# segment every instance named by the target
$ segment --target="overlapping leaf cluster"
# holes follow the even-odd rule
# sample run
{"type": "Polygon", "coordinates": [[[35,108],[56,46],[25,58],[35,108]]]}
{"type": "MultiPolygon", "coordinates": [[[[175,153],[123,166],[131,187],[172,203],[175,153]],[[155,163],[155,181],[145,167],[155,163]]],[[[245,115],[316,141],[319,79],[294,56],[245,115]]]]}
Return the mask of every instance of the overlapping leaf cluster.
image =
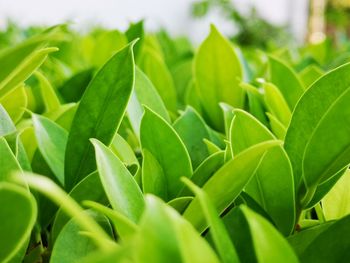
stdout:
{"type": "Polygon", "coordinates": [[[9,262],[165,262],[346,262],[350,244],[349,190],[350,135],[350,64],[345,64],[326,73],[321,61],[306,59],[296,64],[283,49],[267,54],[257,51],[241,50],[230,42],[212,25],[209,35],[195,51],[186,39],[171,39],[166,33],[144,34],[143,22],[131,25],[126,32],[100,30],[84,36],[73,33],[61,26],[50,28],[18,45],[2,49],[0,56],[0,262],[9,262]]]}

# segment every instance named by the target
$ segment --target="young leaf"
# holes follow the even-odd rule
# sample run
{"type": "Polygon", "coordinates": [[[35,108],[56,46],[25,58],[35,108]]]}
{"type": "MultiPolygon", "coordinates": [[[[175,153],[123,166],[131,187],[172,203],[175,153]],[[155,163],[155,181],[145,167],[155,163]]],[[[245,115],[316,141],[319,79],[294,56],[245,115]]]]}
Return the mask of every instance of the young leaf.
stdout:
{"type": "Polygon", "coordinates": [[[182,141],[175,131],[165,120],[148,108],[146,106],[144,115],[141,122],[141,132],[140,136],[142,148],[148,150],[153,155],[160,165],[163,171],[166,181],[168,198],[171,199],[176,197],[182,187],[182,183],[179,178],[183,176],[190,177],[192,173],[192,169],[189,155],[182,141]]]}
{"type": "Polygon", "coordinates": [[[290,109],[293,110],[297,102],[303,93],[304,89],[298,77],[294,71],[290,67],[280,60],[270,55],[269,58],[270,81],[278,87],[286,101],[290,109]]]}
{"type": "MultiPolygon", "coordinates": [[[[285,151],[281,145],[268,151],[263,158],[252,179],[245,188],[246,192],[261,205],[271,217],[281,232],[286,235],[290,234],[294,228],[295,220],[295,214],[294,183],[291,164],[285,151]]],[[[242,110],[235,110],[235,116],[231,126],[230,137],[232,149],[234,155],[238,154],[242,151],[256,144],[266,141],[275,139],[269,130],[265,127],[256,119],[251,115],[242,110]]]]}
{"type": "MultiPolygon", "coordinates": [[[[220,214],[234,201],[250,180],[259,166],[261,160],[267,150],[280,144],[280,141],[267,141],[253,146],[239,154],[224,165],[204,184],[203,189],[208,195],[217,210],[220,214]]],[[[201,232],[205,230],[207,226],[203,217],[198,214],[199,204],[198,198],[196,198],[191,203],[184,213],[184,217],[189,221],[201,232]]]]}
{"type": "Polygon", "coordinates": [[[239,84],[242,78],[242,69],[240,63],[231,43],[220,34],[216,28],[212,24],[209,36],[207,38],[201,45],[194,59],[194,72],[195,84],[204,109],[209,118],[210,123],[215,128],[221,131],[224,131],[224,125],[222,113],[219,104],[221,102],[225,102],[234,107],[239,108],[243,107],[244,99],[244,93],[239,84]]]}
{"type": "Polygon", "coordinates": [[[0,236],[2,237],[0,240],[0,262],[6,262],[18,253],[21,248],[26,242],[29,237],[36,220],[37,212],[37,206],[34,197],[25,189],[16,185],[3,182],[0,182],[0,222],[1,220],[0,229],[0,236]]]}
{"type": "Polygon", "coordinates": [[[0,182],[4,181],[8,181],[13,172],[22,170],[17,160],[7,142],[4,138],[5,137],[0,137],[0,157],[1,155],[0,162],[0,182]]]}
{"type": "Polygon", "coordinates": [[[91,139],[95,149],[96,161],[101,181],[106,193],[113,208],[124,215],[132,221],[137,223],[143,211],[144,201],[142,193],[136,182],[125,166],[111,150],[109,149],[99,141],[95,139],[91,139]]]}
{"type": "Polygon", "coordinates": [[[68,135],[66,131],[58,125],[46,118],[37,114],[33,114],[32,117],[33,125],[35,130],[35,134],[39,149],[43,157],[61,185],[64,186],[64,159],[66,146],[68,135]]]}
{"type": "Polygon", "coordinates": [[[89,141],[90,138],[96,138],[106,145],[110,144],[122,120],[132,89],[134,82],[134,64],[132,48],[134,44],[129,44],[115,55],[103,66],[90,83],[83,96],[76,112],[68,138],[65,157],[65,181],[67,189],[71,189],[74,185],[88,174],[93,171],[96,166],[92,147],[89,141]]]}

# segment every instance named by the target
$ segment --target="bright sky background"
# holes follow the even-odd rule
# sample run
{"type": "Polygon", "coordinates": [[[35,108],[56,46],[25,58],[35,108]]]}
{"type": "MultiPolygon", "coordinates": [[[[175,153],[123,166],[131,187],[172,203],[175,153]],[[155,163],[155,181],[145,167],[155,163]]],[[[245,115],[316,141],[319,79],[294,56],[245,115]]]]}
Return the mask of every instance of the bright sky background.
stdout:
{"type": "MultiPolygon", "coordinates": [[[[64,22],[68,20],[72,21],[79,27],[97,23],[110,27],[121,29],[125,29],[130,21],[136,21],[142,18],[146,19],[146,26],[151,30],[161,26],[167,28],[174,35],[185,34],[197,42],[204,38],[209,29],[209,23],[213,22],[225,33],[229,28],[223,19],[218,14],[212,14],[206,21],[200,20],[193,20],[190,16],[190,6],[193,0],[0,0],[0,26],[4,25],[7,18],[10,18],[22,25],[39,24],[49,25],[64,22]]],[[[299,37],[304,33],[305,29],[306,0],[233,0],[238,8],[245,10],[249,7],[249,3],[255,5],[262,16],[275,23],[283,24],[291,21],[293,30],[299,37]]]]}

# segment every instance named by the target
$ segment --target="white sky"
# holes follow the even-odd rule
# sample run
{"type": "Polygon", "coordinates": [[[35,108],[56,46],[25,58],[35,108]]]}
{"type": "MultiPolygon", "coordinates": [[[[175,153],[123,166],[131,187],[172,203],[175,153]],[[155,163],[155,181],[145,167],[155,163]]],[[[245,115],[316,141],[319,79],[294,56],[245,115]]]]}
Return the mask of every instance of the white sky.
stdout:
{"type": "MultiPolygon", "coordinates": [[[[22,25],[37,24],[42,24],[49,25],[64,22],[68,20],[72,21],[80,27],[93,23],[99,23],[106,26],[121,29],[125,29],[130,21],[135,21],[142,18],[146,19],[146,24],[149,29],[153,29],[162,25],[175,35],[181,34],[185,34],[191,37],[196,42],[200,41],[206,34],[209,28],[208,24],[213,21],[224,33],[229,28],[223,19],[218,14],[212,14],[206,21],[200,20],[195,22],[190,16],[190,6],[193,0],[0,0],[0,26],[4,24],[7,18],[11,18],[22,25]]],[[[252,4],[256,6],[259,12],[266,18],[275,23],[285,23],[289,21],[293,21],[293,30],[299,35],[303,35],[305,28],[305,24],[306,0],[234,0],[238,8],[245,10],[252,4]]]]}

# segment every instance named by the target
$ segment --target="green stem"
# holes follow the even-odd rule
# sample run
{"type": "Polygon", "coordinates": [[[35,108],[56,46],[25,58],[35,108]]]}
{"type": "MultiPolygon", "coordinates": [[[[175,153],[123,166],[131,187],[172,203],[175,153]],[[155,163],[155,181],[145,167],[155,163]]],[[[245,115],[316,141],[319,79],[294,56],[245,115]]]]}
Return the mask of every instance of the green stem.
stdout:
{"type": "Polygon", "coordinates": [[[320,222],[320,223],[324,223],[326,221],[324,215],[323,210],[319,202],[315,207],[315,210],[318,218],[320,222]]]}

